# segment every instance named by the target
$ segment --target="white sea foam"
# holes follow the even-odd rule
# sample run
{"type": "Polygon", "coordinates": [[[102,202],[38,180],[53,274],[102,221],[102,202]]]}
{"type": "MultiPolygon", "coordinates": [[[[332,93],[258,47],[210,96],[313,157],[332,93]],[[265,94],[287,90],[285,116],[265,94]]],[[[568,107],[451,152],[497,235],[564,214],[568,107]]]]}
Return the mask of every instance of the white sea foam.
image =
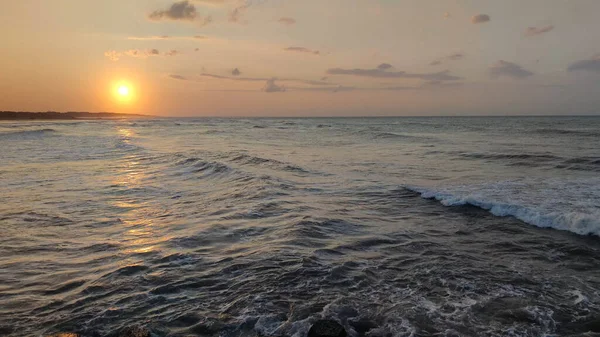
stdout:
{"type": "Polygon", "coordinates": [[[497,216],[512,216],[529,224],[544,228],[551,228],[568,231],[582,235],[600,235],[600,181],[587,179],[566,181],[551,180],[509,181],[481,184],[436,187],[430,188],[414,186],[404,186],[409,190],[419,193],[423,198],[439,200],[444,206],[454,206],[471,205],[484,209],[497,216]]]}

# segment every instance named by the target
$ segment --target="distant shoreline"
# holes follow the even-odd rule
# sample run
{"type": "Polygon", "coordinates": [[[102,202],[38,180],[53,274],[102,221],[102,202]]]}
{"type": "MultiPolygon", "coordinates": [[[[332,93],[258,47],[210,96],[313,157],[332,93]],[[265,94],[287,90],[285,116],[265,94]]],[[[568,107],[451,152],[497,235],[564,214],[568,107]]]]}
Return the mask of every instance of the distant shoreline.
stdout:
{"type": "Polygon", "coordinates": [[[55,112],[51,111],[45,112],[34,112],[0,111],[0,120],[78,120],[87,120],[110,119],[135,118],[155,118],[155,116],[136,114],[131,114],[107,112],[99,112],[95,113],[89,112],[55,112]]]}

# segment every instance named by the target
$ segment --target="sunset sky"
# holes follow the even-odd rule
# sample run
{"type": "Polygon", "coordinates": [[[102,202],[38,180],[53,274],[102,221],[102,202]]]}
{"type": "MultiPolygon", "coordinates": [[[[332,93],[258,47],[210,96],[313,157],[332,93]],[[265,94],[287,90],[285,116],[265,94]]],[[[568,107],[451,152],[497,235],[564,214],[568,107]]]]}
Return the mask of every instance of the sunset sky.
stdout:
{"type": "Polygon", "coordinates": [[[600,114],[600,0],[478,0],[466,1],[388,0],[104,0],[20,0],[3,2],[0,8],[0,28],[3,48],[0,57],[0,110],[45,111],[107,111],[152,114],[166,116],[321,116],[344,115],[473,115],[542,114],[600,114]]]}

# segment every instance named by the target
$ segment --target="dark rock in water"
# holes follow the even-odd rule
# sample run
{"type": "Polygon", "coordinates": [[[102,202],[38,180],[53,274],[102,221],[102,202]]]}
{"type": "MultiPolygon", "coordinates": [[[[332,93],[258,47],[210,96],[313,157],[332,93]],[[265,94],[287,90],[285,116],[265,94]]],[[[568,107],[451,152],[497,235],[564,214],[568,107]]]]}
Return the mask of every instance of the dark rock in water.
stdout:
{"type": "Polygon", "coordinates": [[[319,320],[313,324],[308,333],[308,337],[346,337],[347,334],[344,328],[338,323],[334,321],[330,320],[319,320]]]}
{"type": "Polygon", "coordinates": [[[150,337],[151,335],[150,331],[147,329],[143,327],[137,326],[131,326],[133,327],[128,327],[122,330],[118,336],[121,337],[150,337]]]}
{"type": "Polygon", "coordinates": [[[369,320],[365,319],[359,319],[357,320],[350,320],[348,321],[349,323],[354,329],[358,334],[360,336],[364,336],[369,330],[374,329],[378,326],[373,322],[369,320]]]}
{"type": "Polygon", "coordinates": [[[596,319],[591,320],[585,324],[585,329],[590,332],[596,332],[594,333],[600,332],[600,317],[594,318],[596,319]]]}

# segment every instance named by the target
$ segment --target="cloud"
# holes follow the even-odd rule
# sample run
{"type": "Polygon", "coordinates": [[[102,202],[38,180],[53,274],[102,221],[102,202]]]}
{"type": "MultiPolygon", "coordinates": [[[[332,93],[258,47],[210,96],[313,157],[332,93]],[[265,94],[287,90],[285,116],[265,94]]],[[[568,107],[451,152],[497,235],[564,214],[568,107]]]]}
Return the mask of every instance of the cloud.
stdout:
{"type": "Polygon", "coordinates": [[[433,81],[428,81],[423,84],[420,88],[424,89],[433,88],[440,88],[453,87],[462,86],[465,84],[461,82],[453,82],[433,81]]]}
{"type": "Polygon", "coordinates": [[[363,69],[357,68],[353,69],[333,68],[327,69],[327,74],[332,75],[346,75],[363,77],[382,78],[411,78],[436,81],[447,81],[458,80],[462,78],[452,75],[450,75],[448,70],[434,73],[409,73],[402,71],[393,72],[378,68],[372,69],[363,69]]]}
{"type": "Polygon", "coordinates": [[[157,10],[151,13],[148,17],[152,20],[160,20],[164,19],[177,20],[185,20],[192,21],[196,19],[198,15],[197,11],[194,5],[190,3],[186,0],[174,3],[173,3],[169,9],[165,10],[157,10]]]}
{"type": "Polygon", "coordinates": [[[277,21],[280,23],[286,25],[294,25],[296,22],[296,20],[290,17],[282,17],[277,21]]]}
{"type": "Polygon", "coordinates": [[[159,56],[160,52],[156,49],[141,50],[135,49],[132,49],[125,51],[124,54],[131,57],[140,58],[146,58],[152,56],[159,56]]]}
{"type": "Polygon", "coordinates": [[[278,92],[285,92],[286,90],[284,86],[280,86],[275,83],[276,79],[274,78],[267,80],[264,87],[263,87],[262,91],[269,93],[278,92]]]}
{"type": "Polygon", "coordinates": [[[233,69],[231,73],[233,76],[237,76],[241,75],[241,73],[239,69],[238,68],[234,68],[236,69],[233,69]]]}
{"type": "Polygon", "coordinates": [[[577,71],[600,72],[600,55],[597,55],[593,57],[592,58],[583,60],[577,61],[569,65],[567,69],[570,72],[577,71]]]}
{"type": "Polygon", "coordinates": [[[490,16],[485,14],[477,14],[479,15],[475,15],[471,18],[471,22],[474,24],[476,24],[488,22],[491,20],[490,16]]]}
{"type": "Polygon", "coordinates": [[[504,76],[515,79],[522,79],[533,75],[535,74],[525,69],[521,66],[517,64],[501,60],[489,68],[489,72],[492,78],[496,78],[504,76]]]}
{"type": "Polygon", "coordinates": [[[208,39],[208,37],[200,35],[190,36],[170,36],[165,35],[161,36],[148,36],[144,37],[144,36],[140,37],[132,36],[126,38],[129,40],[149,41],[160,40],[199,40],[208,39]]]}
{"type": "Polygon", "coordinates": [[[303,53],[308,53],[316,55],[320,55],[320,51],[316,50],[312,50],[307,48],[301,47],[288,47],[283,49],[286,51],[296,52],[303,53]]]}
{"type": "Polygon", "coordinates": [[[173,75],[170,75],[171,78],[181,80],[187,81],[189,79],[185,77],[184,76],[172,74],[173,75]]]}
{"type": "Polygon", "coordinates": [[[162,36],[155,36],[139,37],[133,36],[127,37],[127,40],[138,40],[142,41],[151,40],[149,41],[156,40],[160,40],[173,39],[173,37],[172,37],[164,35],[162,36]]]}
{"type": "Polygon", "coordinates": [[[229,22],[238,23],[247,23],[241,19],[247,10],[252,4],[253,3],[249,0],[242,0],[239,5],[232,9],[230,13],[229,14],[229,22]]]}
{"type": "Polygon", "coordinates": [[[228,1],[224,0],[195,0],[193,1],[199,3],[202,5],[213,5],[211,6],[217,5],[221,5],[226,3],[228,1]]]}
{"type": "Polygon", "coordinates": [[[428,65],[434,66],[442,64],[445,61],[454,61],[463,59],[466,56],[462,53],[456,53],[449,55],[433,61],[428,65]]]}
{"type": "Polygon", "coordinates": [[[548,32],[554,29],[554,26],[552,25],[548,25],[550,26],[538,27],[540,28],[534,27],[528,27],[525,32],[525,36],[530,37],[540,35],[548,32]]]}
{"type": "Polygon", "coordinates": [[[187,0],[177,2],[173,3],[168,9],[164,10],[157,10],[148,15],[148,19],[155,21],[165,20],[184,21],[193,21],[200,20],[201,24],[205,25],[212,22],[212,17],[208,16],[202,18],[197,11],[195,6],[187,0]]]}
{"type": "MultiPolygon", "coordinates": [[[[237,77],[232,71],[232,76],[225,76],[207,73],[203,73],[199,76],[206,77],[215,79],[219,79],[235,81],[254,82],[262,82],[267,81],[274,78],[249,77],[237,77]]],[[[337,86],[337,84],[323,81],[308,80],[292,78],[277,78],[277,81],[282,82],[291,82],[314,86],[337,86]]]]}
{"type": "Polygon", "coordinates": [[[260,82],[268,80],[268,78],[262,78],[242,77],[232,77],[217,75],[215,74],[203,73],[199,76],[206,77],[217,79],[223,79],[237,81],[252,81],[250,82],[260,81],[260,82]]]}
{"type": "Polygon", "coordinates": [[[171,50],[167,52],[166,51],[165,56],[175,56],[179,54],[180,52],[176,50],[171,50]]]}
{"type": "Polygon", "coordinates": [[[118,61],[120,58],[122,54],[119,52],[112,50],[104,53],[104,56],[108,58],[109,60],[114,61],[118,61]]]}
{"type": "Polygon", "coordinates": [[[377,69],[381,70],[385,70],[389,69],[393,67],[391,64],[385,63],[380,64],[377,68],[377,69]]]}

